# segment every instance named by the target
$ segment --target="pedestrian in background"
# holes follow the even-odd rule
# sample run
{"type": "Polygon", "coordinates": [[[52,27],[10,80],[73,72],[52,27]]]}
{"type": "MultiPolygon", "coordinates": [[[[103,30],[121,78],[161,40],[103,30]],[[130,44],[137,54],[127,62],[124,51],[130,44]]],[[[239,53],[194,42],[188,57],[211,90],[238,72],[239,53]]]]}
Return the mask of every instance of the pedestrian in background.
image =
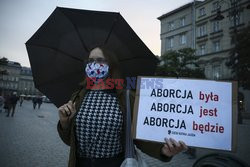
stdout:
{"type": "Polygon", "coordinates": [[[38,100],[36,99],[38,99],[35,95],[32,99],[33,105],[33,109],[36,109],[37,104],[38,100]]]}
{"type": "Polygon", "coordinates": [[[10,96],[7,92],[4,97],[5,101],[4,102],[4,109],[6,113],[8,113],[10,108],[10,96]]]}
{"type": "Polygon", "coordinates": [[[42,102],[42,97],[40,95],[37,99],[38,107],[39,110],[41,106],[41,105],[43,101],[42,102]]]}
{"type": "Polygon", "coordinates": [[[20,99],[19,104],[20,102],[20,107],[21,107],[24,100],[24,97],[22,96],[20,96],[19,101],[20,99]]]}
{"type": "Polygon", "coordinates": [[[2,90],[0,90],[0,112],[4,111],[3,110],[4,102],[5,101],[3,95],[2,90]]]}
{"type": "Polygon", "coordinates": [[[19,98],[17,97],[17,93],[15,92],[13,92],[9,100],[9,105],[10,103],[8,112],[7,116],[8,118],[10,114],[10,112],[12,117],[13,117],[15,113],[16,105],[19,98]]]}

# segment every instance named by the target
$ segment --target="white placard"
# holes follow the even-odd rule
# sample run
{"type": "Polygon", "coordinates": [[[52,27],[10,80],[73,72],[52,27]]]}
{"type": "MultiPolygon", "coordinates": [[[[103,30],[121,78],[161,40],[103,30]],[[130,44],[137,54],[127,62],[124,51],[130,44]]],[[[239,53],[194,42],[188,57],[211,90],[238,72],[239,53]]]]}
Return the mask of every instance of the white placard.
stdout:
{"type": "Polygon", "coordinates": [[[165,137],[184,141],[187,145],[191,146],[232,151],[232,133],[233,129],[232,122],[232,82],[221,82],[206,80],[175,79],[163,78],[140,77],[138,82],[137,89],[139,88],[138,103],[136,109],[137,109],[136,113],[135,138],[145,140],[160,142],[164,142],[165,137]]]}

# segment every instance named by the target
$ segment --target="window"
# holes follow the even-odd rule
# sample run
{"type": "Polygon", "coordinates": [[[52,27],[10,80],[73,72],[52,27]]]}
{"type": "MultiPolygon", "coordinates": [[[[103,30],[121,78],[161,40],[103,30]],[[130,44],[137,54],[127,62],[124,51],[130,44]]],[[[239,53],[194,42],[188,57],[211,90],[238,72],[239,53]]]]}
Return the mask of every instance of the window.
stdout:
{"type": "Polygon", "coordinates": [[[180,24],[181,28],[183,26],[185,26],[185,17],[184,17],[180,19],[180,24]]]}
{"type": "Polygon", "coordinates": [[[207,28],[206,29],[206,24],[199,26],[198,29],[198,37],[201,37],[207,34],[206,30],[207,28]]]}
{"type": "Polygon", "coordinates": [[[213,46],[214,52],[216,52],[220,51],[220,41],[215,41],[214,43],[213,41],[213,46]]]}
{"type": "Polygon", "coordinates": [[[173,30],[174,28],[174,22],[169,22],[169,31],[173,30]]]}
{"type": "Polygon", "coordinates": [[[218,0],[217,2],[215,2],[212,4],[213,6],[212,5],[213,11],[217,11],[220,7],[218,0]]]}
{"type": "Polygon", "coordinates": [[[167,49],[172,48],[173,48],[174,44],[174,37],[168,37],[170,38],[166,38],[166,48],[169,48],[167,49]]]}
{"type": "Polygon", "coordinates": [[[206,48],[205,44],[203,44],[199,46],[200,51],[200,55],[205,55],[205,52],[206,48]]]}
{"type": "Polygon", "coordinates": [[[221,67],[218,65],[214,66],[212,68],[212,75],[213,79],[217,80],[221,78],[221,67]]]}
{"type": "Polygon", "coordinates": [[[241,13],[239,13],[234,16],[232,16],[230,17],[231,27],[238,26],[241,22],[241,13]]]}
{"type": "Polygon", "coordinates": [[[175,38],[171,37],[169,39],[169,48],[173,48],[174,44],[174,39],[175,38]]]}
{"type": "Polygon", "coordinates": [[[199,10],[199,15],[202,16],[206,15],[205,8],[204,7],[199,10]]]}
{"type": "Polygon", "coordinates": [[[220,30],[220,26],[219,21],[214,21],[212,24],[213,28],[212,26],[213,32],[218,32],[220,30]]]}
{"type": "Polygon", "coordinates": [[[183,44],[181,45],[186,44],[186,34],[181,34],[180,37],[180,44],[183,44]]]}

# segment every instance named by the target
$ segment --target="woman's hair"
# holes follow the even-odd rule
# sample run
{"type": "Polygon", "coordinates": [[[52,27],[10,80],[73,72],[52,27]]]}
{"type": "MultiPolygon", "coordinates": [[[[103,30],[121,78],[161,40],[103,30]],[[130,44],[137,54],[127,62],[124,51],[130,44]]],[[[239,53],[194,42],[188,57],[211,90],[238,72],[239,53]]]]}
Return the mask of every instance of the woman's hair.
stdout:
{"type": "Polygon", "coordinates": [[[101,49],[105,58],[106,59],[109,66],[109,70],[110,78],[115,79],[122,79],[122,76],[121,71],[119,67],[119,62],[115,54],[109,50],[104,46],[100,46],[102,47],[97,47],[101,49]]]}

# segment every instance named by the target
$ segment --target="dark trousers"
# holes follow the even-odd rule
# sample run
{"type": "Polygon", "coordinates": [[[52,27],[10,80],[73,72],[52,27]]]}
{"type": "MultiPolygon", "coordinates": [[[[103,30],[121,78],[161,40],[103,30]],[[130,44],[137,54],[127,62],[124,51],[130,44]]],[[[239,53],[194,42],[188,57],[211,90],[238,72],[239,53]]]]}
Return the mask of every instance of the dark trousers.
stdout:
{"type": "Polygon", "coordinates": [[[12,104],[14,105],[10,105],[10,108],[9,106],[7,116],[9,116],[11,111],[12,111],[11,117],[12,116],[13,117],[15,112],[16,104],[12,104]]]}
{"type": "Polygon", "coordinates": [[[77,157],[76,162],[76,167],[120,167],[120,166],[124,159],[124,154],[121,154],[116,157],[110,158],[84,158],[80,157],[82,158],[77,157]]]}
{"type": "Polygon", "coordinates": [[[33,109],[35,109],[37,104],[38,103],[33,103],[33,109]]]}
{"type": "Polygon", "coordinates": [[[39,110],[42,103],[38,103],[38,108],[39,110]]]}

